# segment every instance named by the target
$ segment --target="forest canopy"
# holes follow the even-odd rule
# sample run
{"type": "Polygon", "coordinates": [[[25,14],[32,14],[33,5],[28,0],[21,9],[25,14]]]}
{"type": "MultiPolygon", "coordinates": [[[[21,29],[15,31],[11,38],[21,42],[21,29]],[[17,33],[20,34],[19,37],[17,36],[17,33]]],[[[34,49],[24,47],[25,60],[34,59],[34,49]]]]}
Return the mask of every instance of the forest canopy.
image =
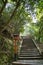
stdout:
{"type": "MultiPolygon", "coordinates": [[[[10,50],[8,51],[11,52],[11,56],[10,60],[12,58],[12,54],[13,50],[12,52],[13,43],[12,45],[13,41],[13,34],[21,34],[19,33],[23,34],[25,31],[26,30],[27,30],[26,33],[29,33],[33,38],[41,43],[43,43],[43,0],[0,0],[0,51],[2,51],[6,49],[6,51],[10,50]]],[[[8,62],[8,57],[5,55],[4,54],[5,58],[2,56],[1,55],[2,59],[0,59],[0,63],[2,60],[3,58],[5,60],[6,57],[8,62]]],[[[4,60],[3,63],[1,63],[3,65],[4,61],[5,62],[4,60]]],[[[4,65],[6,65],[5,63],[4,65]]]]}

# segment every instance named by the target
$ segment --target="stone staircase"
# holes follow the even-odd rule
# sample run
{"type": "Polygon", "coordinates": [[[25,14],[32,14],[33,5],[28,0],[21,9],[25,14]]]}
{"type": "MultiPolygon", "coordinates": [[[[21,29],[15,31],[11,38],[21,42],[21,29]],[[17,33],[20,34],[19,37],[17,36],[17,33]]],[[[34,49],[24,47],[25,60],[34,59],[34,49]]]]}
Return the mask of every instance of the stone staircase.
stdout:
{"type": "Polygon", "coordinates": [[[12,65],[43,65],[43,57],[41,57],[39,52],[32,39],[28,38],[24,39],[23,38],[23,43],[22,44],[20,53],[19,57],[17,61],[12,62],[12,65]]]}
{"type": "Polygon", "coordinates": [[[39,52],[36,47],[32,39],[28,38],[25,38],[23,41],[20,53],[19,58],[20,59],[41,59],[39,52]]]}

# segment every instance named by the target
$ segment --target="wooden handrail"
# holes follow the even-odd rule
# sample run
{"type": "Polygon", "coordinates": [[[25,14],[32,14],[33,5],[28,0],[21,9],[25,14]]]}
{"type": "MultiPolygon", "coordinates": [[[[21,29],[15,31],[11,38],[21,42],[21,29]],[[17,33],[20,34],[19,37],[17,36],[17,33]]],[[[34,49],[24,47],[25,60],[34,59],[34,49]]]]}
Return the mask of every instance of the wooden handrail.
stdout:
{"type": "Polygon", "coordinates": [[[32,39],[36,47],[40,54],[41,54],[41,51],[38,45],[38,43],[37,45],[34,39],[32,39]]]}

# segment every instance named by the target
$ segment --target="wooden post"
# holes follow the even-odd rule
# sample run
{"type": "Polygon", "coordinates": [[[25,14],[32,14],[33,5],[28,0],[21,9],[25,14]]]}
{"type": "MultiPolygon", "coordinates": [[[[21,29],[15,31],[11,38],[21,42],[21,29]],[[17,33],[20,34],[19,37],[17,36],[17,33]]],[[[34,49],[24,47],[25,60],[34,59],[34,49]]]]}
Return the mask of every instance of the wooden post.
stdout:
{"type": "Polygon", "coordinates": [[[19,35],[18,34],[14,34],[14,59],[16,62],[18,55],[18,47],[17,43],[19,39],[19,35]]]}

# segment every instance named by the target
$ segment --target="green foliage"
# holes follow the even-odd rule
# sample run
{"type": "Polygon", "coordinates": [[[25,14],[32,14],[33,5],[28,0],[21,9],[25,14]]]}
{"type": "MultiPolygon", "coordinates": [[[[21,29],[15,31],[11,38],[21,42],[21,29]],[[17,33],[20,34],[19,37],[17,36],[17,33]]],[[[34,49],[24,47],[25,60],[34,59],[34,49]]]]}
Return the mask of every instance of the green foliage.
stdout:
{"type": "Polygon", "coordinates": [[[13,47],[13,42],[11,40],[7,39],[6,39],[3,41],[2,42],[3,47],[1,46],[0,48],[1,48],[3,49],[0,49],[0,62],[1,65],[8,65],[12,62],[14,54],[13,47]],[[4,44],[4,45],[3,46],[3,44],[4,44]],[[1,51],[2,51],[2,52],[1,53],[1,51]]]}
{"type": "MultiPolygon", "coordinates": [[[[5,33],[2,32],[5,30],[9,31],[7,33],[9,32],[11,36],[12,35],[15,33],[20,34],[21,31],[23,34],[24,30],[24,25],[28,23],[30,23],[30,26],[28,26],[29,30],[28,32],[30,32],[30,33],[34,38],[42,43],[43,43],[43,0],[0,0],[0,12],[2,8],[2,12],[0,14],[0,52],[3,51],[8,52],[6,53],[0,53],[0,65],[11,65],[8,63],[11,63],[13,59],[14,53],[13,46],[13,42],[11,38],[10,37],[8,39],[7,35],[5,37],[5,33]],[[30,13],[30,10],[32,14],[34,14],[34,10],[36,9],[36,12],[35,12],[37,20],[37,23],[33,24],[35,23],[32,23],[32,17],[30,13]],[[3,5],[5,5],[4,9],[3,6],[3,5]],[[14,14],[13,15],[13,16],[10,15],[14,14]],[[6,3],[4,2],[7,1],[6,3]],[[4,33],[4,37],[3,35],[4,33]],[[28,11],[27,12],[27,10],[28,10],[28,11]],[[13,18],[12,19],[12,17],[13,17],[13,18]],[[11,20],[10,21],[10,19],[11,19],[11,20]]],[[[9,37],[9,33],[8,35],[9,37]]]]}

